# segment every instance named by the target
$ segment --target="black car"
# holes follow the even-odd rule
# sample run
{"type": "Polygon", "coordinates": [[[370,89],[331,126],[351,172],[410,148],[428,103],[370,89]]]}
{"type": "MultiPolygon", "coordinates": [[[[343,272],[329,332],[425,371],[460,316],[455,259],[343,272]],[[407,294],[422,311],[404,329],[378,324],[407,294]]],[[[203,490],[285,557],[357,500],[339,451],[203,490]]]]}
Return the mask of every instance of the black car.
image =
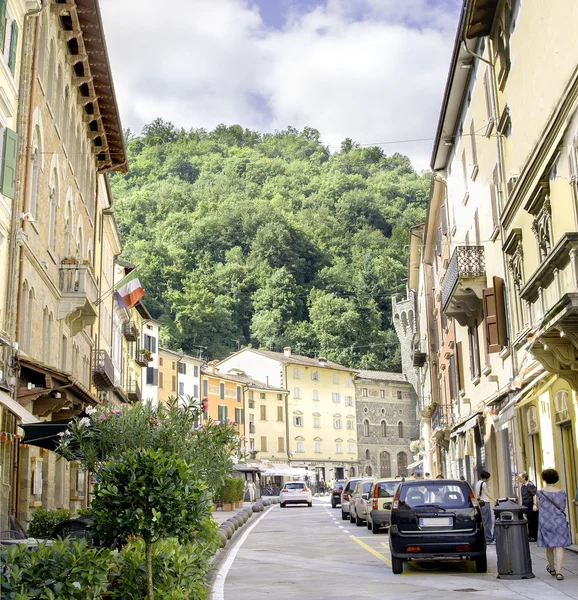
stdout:
{"type": "Polygon", "coordinates": [[[334,508],[341,504],[341,494],[345,485],[346,480],[336,480],[334,483],[330,492],[331,505],[333,509],[334,508]]]}
{"type": "Polygon", "coordinates": [[[471,488],[466,482],[458,480],[427,480],[405,481],[400,483],[396,491],[391,508],[391,521],[389,533],[389,543],[392,560],[392,572],[400,575],[403,571],[403,562],[410,560],[474,560],[477,572],[487,572],[486,543],[480,508],[471,488]]]}

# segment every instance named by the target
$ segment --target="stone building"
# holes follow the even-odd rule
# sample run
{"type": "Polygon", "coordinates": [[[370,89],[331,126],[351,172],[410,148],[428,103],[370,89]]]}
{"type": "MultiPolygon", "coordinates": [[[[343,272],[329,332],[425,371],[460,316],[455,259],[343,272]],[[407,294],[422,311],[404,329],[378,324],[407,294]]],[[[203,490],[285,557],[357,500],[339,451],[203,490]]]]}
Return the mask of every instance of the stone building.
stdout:
{"type": "Polygon", "coordinates": [[[413,462],[413,457],[409,447],[410,441],[418,439],[418,425],[416,417],[416,407],[417,397],[413,387],[403,374],[378,371],[361,370],[355,379],[358,450],[359,458],[359,473],[366,476],[393,477],[406,474],[413,462]]]}

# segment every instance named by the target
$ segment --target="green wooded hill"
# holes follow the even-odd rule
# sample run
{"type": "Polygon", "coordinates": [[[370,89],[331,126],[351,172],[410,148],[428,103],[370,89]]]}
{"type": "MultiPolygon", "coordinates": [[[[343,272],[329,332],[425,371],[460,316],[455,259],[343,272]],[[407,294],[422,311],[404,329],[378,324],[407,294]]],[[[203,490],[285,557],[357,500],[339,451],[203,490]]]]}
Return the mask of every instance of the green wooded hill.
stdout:
{"type": "Polygon", "coordinates": [[[428,174],[417,175],[408,158],[398,154],[387,157],[379,147],[359,147],[348,138],[335,153],[321,143],[319,131],[309,128],[264,134],[237,126],[218,126],[214,131],[178,129],[160,119],[145,127],[141,136],[127,135],[129,174],[111,176],[115,210],[126,259],[135,263],[147,295],[145,302],[153,316],[163,322],[164,345],[196,354],[202,345],[204,358],[221,358],[245,345],[279,350],[288,345],[301,354],[322,356],[352,367],[398,370],[401,365],[397,341],[391,322],[391,295],[405,291],[408,229],[424,217],[430,179],[428,174]]]}

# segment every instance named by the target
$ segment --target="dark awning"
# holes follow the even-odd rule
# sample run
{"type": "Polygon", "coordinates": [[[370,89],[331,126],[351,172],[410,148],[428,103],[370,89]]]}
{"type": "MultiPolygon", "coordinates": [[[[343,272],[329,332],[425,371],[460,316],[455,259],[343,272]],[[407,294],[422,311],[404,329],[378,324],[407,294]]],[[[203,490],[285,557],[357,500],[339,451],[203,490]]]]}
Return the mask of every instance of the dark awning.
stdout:
{"type": "MultiPolygon", "coordinates": [[[[58,434],[67,430],[72,419],[63,419],[65,420],[47,421],[36,423],[19,425],[24,431],[23,444],[31,445],[46,449],[55,452],[60,442],[60,437],[58,434]]],[[[80,417],[85,416],[81,413],[80,417]]]]}

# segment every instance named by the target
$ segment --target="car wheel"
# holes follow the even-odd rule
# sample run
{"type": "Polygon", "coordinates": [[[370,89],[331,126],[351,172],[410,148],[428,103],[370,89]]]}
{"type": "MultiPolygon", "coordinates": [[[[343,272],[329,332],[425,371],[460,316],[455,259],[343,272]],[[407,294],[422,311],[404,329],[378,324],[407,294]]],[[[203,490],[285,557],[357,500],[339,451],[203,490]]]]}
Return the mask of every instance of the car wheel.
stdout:
{"type": "Polygon", "coordinates": [[[355,522],[356,526],[360,527],[363,526],[364,523],[363,520],[356,515],[355,520],[355,522]]]}
{"type": "Polygon", "coordinates": [[[331,505],[332,509],[335,509],[336,508],[336,504],[332,502],[331,505]]]}
{"type": "Polygon", "coordinates": [[[379,525],[374,522],[373,522],[371,527],[373,535],[374,534],[378,534],[380,529],[379,525]]]}
{"type": "Polygon", "coordinates": [[[342,510],[341,512],[342,520],[348,520],[349,517],[348,516],[346,512],[342,510]]]}
{"type": "Polygon", "coordinates": [[[486,573],[487,571],[487,557],[485,553],[483,556],[480,556],[475,558],[475,562],[476,572],[479,573],[486,573]]]}
{"type": "Polygon", "coordinates": [[[399,575],[403,573],[403,560],[399,558],[392,556],[391,558],[391,562],[392,570],[393,574],[399,575]]]}
{"type": "Polygon", "coordinates": [[[281,508],[285,508],[286,506],[286,504],[282,502],[281,501],[280,506],[281,508]]]}
{"type": "Polygon", "coordinates": [[[307,505],[308,507],[312,507],[312,502],[308,502],[307,505]]]}
{"type": "Polygon", "coordinates": [[[349,520],[351,524],[355,523],[355,518],[352,513],[350,509],[349,520]]]}
{"type": "Polygon", "coordinates": [[[366,521],[366,525],[368,530],[371,530],[372,529],[372,525],[369,519],[369,517],[366,521]]]}

